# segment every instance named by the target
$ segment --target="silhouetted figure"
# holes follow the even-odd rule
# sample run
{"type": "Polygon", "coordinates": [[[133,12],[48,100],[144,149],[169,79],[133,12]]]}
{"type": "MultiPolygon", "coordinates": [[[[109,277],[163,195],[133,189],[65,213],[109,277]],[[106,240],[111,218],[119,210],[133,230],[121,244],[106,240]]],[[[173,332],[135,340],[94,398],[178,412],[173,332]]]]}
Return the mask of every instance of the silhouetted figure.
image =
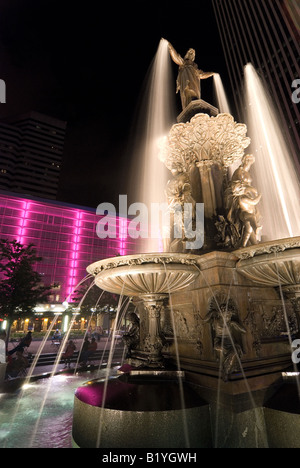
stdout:
{"type": "Polygon", "coordinates": [[[8,355],[12,355],[18,351],[20,351],[22,354],[24,351],[24,349],[29,347],[32,341],[32,333],[30,330],[27,334],[20,342],[15,348],[8,352],[8,355]]]}

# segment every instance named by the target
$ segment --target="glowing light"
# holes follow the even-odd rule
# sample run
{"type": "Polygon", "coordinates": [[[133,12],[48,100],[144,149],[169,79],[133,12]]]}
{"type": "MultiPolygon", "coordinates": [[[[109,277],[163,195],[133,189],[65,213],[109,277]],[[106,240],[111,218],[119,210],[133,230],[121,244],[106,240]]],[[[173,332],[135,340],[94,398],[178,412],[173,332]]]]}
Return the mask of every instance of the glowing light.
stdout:
{"type": "Polygon", "coordinates": [[[125,255],[126,253],[126,249],[127,229],[127,219],[121,218],[119,220],[119,251],[120,255],[125,255]]]}
{"type": "Polygon", "coordinates": [[[63,322],[63,330],[64,334],[68,329],[69,321],[69,316],[67,315],[65,315],[63,322]]]}
{"type": "Polygon", "coordinates": [[[68,297],[71,296],[74,291],[74,289],[80,278],[78,271],[78,263],[77,261],[79,257],[81,235],[82,215],[82,211],[77,211],[76,213],[73,234],[71,251],[72,249],[72,256],[71,254],[72,259],[69,272],[69,279],[68,283],[69,287],[67,291],[68,297]]]}
{"type": "Polygon", "coordinates": [[[30,209],[30,203],[26,201],[24,201],[23,204],[23,209],[20,216],[20,221],[18,235],[19,236],[17,240],[18,240],[19,243],[23,244],[25,243],[25,239],[27,222],[28,213],[30,209]]]}
{"type": "Polygon", "coordinates": [[[26,385],[25,383],[22,387],[22,390],[25,390],[34,386],[31,384],[26,383],[26,385]]]}
{"type": "MultiPolygon", "coordinates": [[[[106,242],[98,238],[96,231],[96,227],[99,217],[93,209],[89,211],[57,202],[48,202],[25,199],[15,195],[0,194],[1,230],[1,237],[20,242],[25,245],[34,244],[43,260],[36,265],[37,270],[43,277],[44,284],[60,283],[55,296],[55,300],[60,302],[69,297],[80,280],[86,276],[86,267],[91,261],[115,255],[119,252],[123,254],[135,253],[137,242],[133,243],[126,235],[126,225],[127,221],[126,214],[121,223],[121,239],[117,237],[106,242]]],[[[116,217],[116,221],[118,225],[120,217],[116,217]]]]}

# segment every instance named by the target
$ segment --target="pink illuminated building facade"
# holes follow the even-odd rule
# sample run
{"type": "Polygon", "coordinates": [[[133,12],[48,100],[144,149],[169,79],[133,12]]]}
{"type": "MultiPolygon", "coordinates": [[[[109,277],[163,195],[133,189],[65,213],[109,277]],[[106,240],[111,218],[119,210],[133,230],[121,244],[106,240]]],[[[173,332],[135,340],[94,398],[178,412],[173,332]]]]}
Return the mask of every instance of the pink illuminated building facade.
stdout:
{"type": "Polygon", "coordinates": [[[128,219],[112,216],[111,222],[116,224],[116,238],[101,239],[97,236],[96,227],[102,216],[96,215],[96,209],[75,206],[59,202],[40,199],[26,198],[21,198],[16,194],[5,192],[0,192],[0,236],[5,239],[16,240],[25,245],[34,244],[38,253],[44,260],[36,266],[38,271],[42,276],[45,285],[58,283],[59,287],[54,289],[50,298],[52,305],[72,301],[75,288],[87,275],[86,268],[89,264],[104,258],[134,253],[136,248],[136,242],[127,236],[128,219]]]}

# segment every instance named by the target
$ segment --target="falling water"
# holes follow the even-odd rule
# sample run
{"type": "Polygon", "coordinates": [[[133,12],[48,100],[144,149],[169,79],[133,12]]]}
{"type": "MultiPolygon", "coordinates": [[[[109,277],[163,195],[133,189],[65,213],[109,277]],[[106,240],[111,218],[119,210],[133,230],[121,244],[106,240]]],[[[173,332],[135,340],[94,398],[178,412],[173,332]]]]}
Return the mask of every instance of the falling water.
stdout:
{"type": "MultiPolygon", "coordinates": [[[[174,336],[174,344],[175,348],[176,362],[178,374],[178,380],[180,397],[182,414],[183,431],[185,440],[185,448],[190,448],[190,441],[188,424],[187,423],[186,410],[184,394],[183,383],[180,374],[181,369],[180,358],[178,343],[176,325],[173,306],[172,301],[172,295],[169,289],[169,301],[171,316],[171,320],[174,336]]],[[[166,265],[164,261],[164,268],[166,273],[166,265]]]]}
{"type": "Polygon", "coordinates": [[[270,98],[252,64],[247,64],[245,68],[246,98],[246,105],[248,132],[252,142],[252,151],[256,159],[253,171],[256,187],[262,195],[262,200],[260,204],[260,209],[262,217],[263,233],[265,240],[272,240],[296,236],[300,236],[300,190],[299,175],[295,170],[289,150],[285,141],[270,98]]]}
{"type": "Polygon", "coordinates": [[[216,94],[218,106],[220,113],[227,113],[231,114],[230,106],[229,105],[221,77],[218,73],[213,76],[214,89],[216,94]]]}
{"type": "MultiPolygon", "coordinates": [[[[217,101],[217,105],[220,112],[221,113],[227,113],[231,115],[233,115],[232,114],[223,83],[220,75],[216,73],[213,77],[214,89],[217,101]]],[[[239,167],[241,161],[236,161],[235,163],[230,166],[228,170],[229,172],[229,176],[231,177],[236,169],[239,167]]]]}
{"type": "MultiPolygon", "coordinates": [[[[161,39],[158,49],[150,69],[147,88],[144,94],[145,100],[141,108],[141,113],[138,124],[142,127],[137,133],[139,142],[135,151],[136,154],[134,172],[134,179],[130,184],[136,188],[135,201],[143,203],[147,206],[149,218],[151,214],[151,203],[165,203],[165,191],[168,175],[167,170],[158,158],[158,149],[157,145],[160,138],[166,134],[174,121],[175,111],[174,112],[175,105],[172,90],[172,72],[171,61],[168,49],[168,41],[161,39]]],[[[149,234],[144,250],[148,252],[161,251],[159,238],[151,239],[149,234]]],[[[146,221],[151,225],[151,218],[146,221]]]]}
{"type": "MultiPolygon", "coordinates": [[[[103,426],[103,417],[105,406],[107,394],[108,384],[111,369],[113,353],[113,349],[111,349],[109,355],[108,361],[106,369],[106,374],[104,382],[103,396],[100,417],[98,423],[98,428],[97,441],[96,448],[100,447],[101,441],[101,437],[103,426]]],[[[121,309],[122,308],[123,294],[121,293],[119,300],[116,317],[113,328],[112,333],[112,342],[114,344],[117,330],[117,326],[119,322],[121,309]]]]}

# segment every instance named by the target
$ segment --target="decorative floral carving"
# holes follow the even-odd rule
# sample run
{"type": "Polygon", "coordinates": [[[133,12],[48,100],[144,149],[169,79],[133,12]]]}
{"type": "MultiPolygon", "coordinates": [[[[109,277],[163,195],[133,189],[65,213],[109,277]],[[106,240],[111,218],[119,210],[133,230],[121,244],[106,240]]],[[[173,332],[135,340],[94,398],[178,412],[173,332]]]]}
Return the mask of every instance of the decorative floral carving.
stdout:
{"type": "Polygon", "coordinates": [[[277,253],[282,252],[286,250],[295,248],[300,247],[300,237],[294,237],[292,238],[282,239],[259,244],[260,245],[254,245],[241,249],[235,251],[235,255],[242,260],[248,259],[257,256],[265,254],[277,253]]]}
{"type": "Polygon", "coordinates": [[[287,339],[288,335],[295,336],[299,329],[296,313],[294,311],[291,303],[286,302],[284,306],[278,301],[271,301],[269,302],[254,302],[251,307],[246,318],[245,323],[250,328],[253,338],[253,342],[252,346],[255,350],[258,357],[260,356],[263,341],[277,340],[285,338],[287,339]]]}
{"type": "Polygon", "coordinates": [[[246,137],[247,129],[246,125],[242,124],[236,123],[230,114],[219,114],[215,117],[211,117],[207,114],[199,113],[194,116],[189,122],[176,124],[172,127],[168,135],[160,140],[159,146],[160,150],[159,157],[170,171],[173,167],[180,166],[187,173],[193,164],[201,165],[214,163],[225,167],[229,166],[242,158],[244,151],[250,144],[250,138],[246,137]]]}
{"type": "Polygon", "coordinates": [[[287,337],[289,333],[293,336],[297,333],[298,329],[297,320],[295,313],[292,308],[285,305],[286,312],[282,306],[273,306],[270,312],[264,311],[262,316],[263,322],[262,337],[263,339],[270,338],[274,338],[286,336],[287,337]],[[287,328],[287,321],[288,323],[288,331],[287,328]]]}
{"type": "Polygon", "coordinates": [[[300,284],[300,250],[299,248],[300,238],[284,239],[280,241],[275,241],[258,245],[243,249],[237,250],[233,253],[240,259],[236,265],[237,271],[250,280],[261,285],[277,287],[277,286],[288,287],[300,284]]]}
{"type": "Polygon", "coordinates": [[[131,266],[154,263],[155,264],[174,264],[193,265],[197,265],[197,259],[186,256],[177,256],[179,255],[169,256],[164,255],[158,256],[152,255],[138,255],[133,257],[126,257],[114,258],[113,261],[108,262],[104,261],[97,262],[97,265],[93,266],[93,264],[88,267],[88,271],[96,277],[101,271],[105,270],[114,269],[123,266],[131,266]]]}

